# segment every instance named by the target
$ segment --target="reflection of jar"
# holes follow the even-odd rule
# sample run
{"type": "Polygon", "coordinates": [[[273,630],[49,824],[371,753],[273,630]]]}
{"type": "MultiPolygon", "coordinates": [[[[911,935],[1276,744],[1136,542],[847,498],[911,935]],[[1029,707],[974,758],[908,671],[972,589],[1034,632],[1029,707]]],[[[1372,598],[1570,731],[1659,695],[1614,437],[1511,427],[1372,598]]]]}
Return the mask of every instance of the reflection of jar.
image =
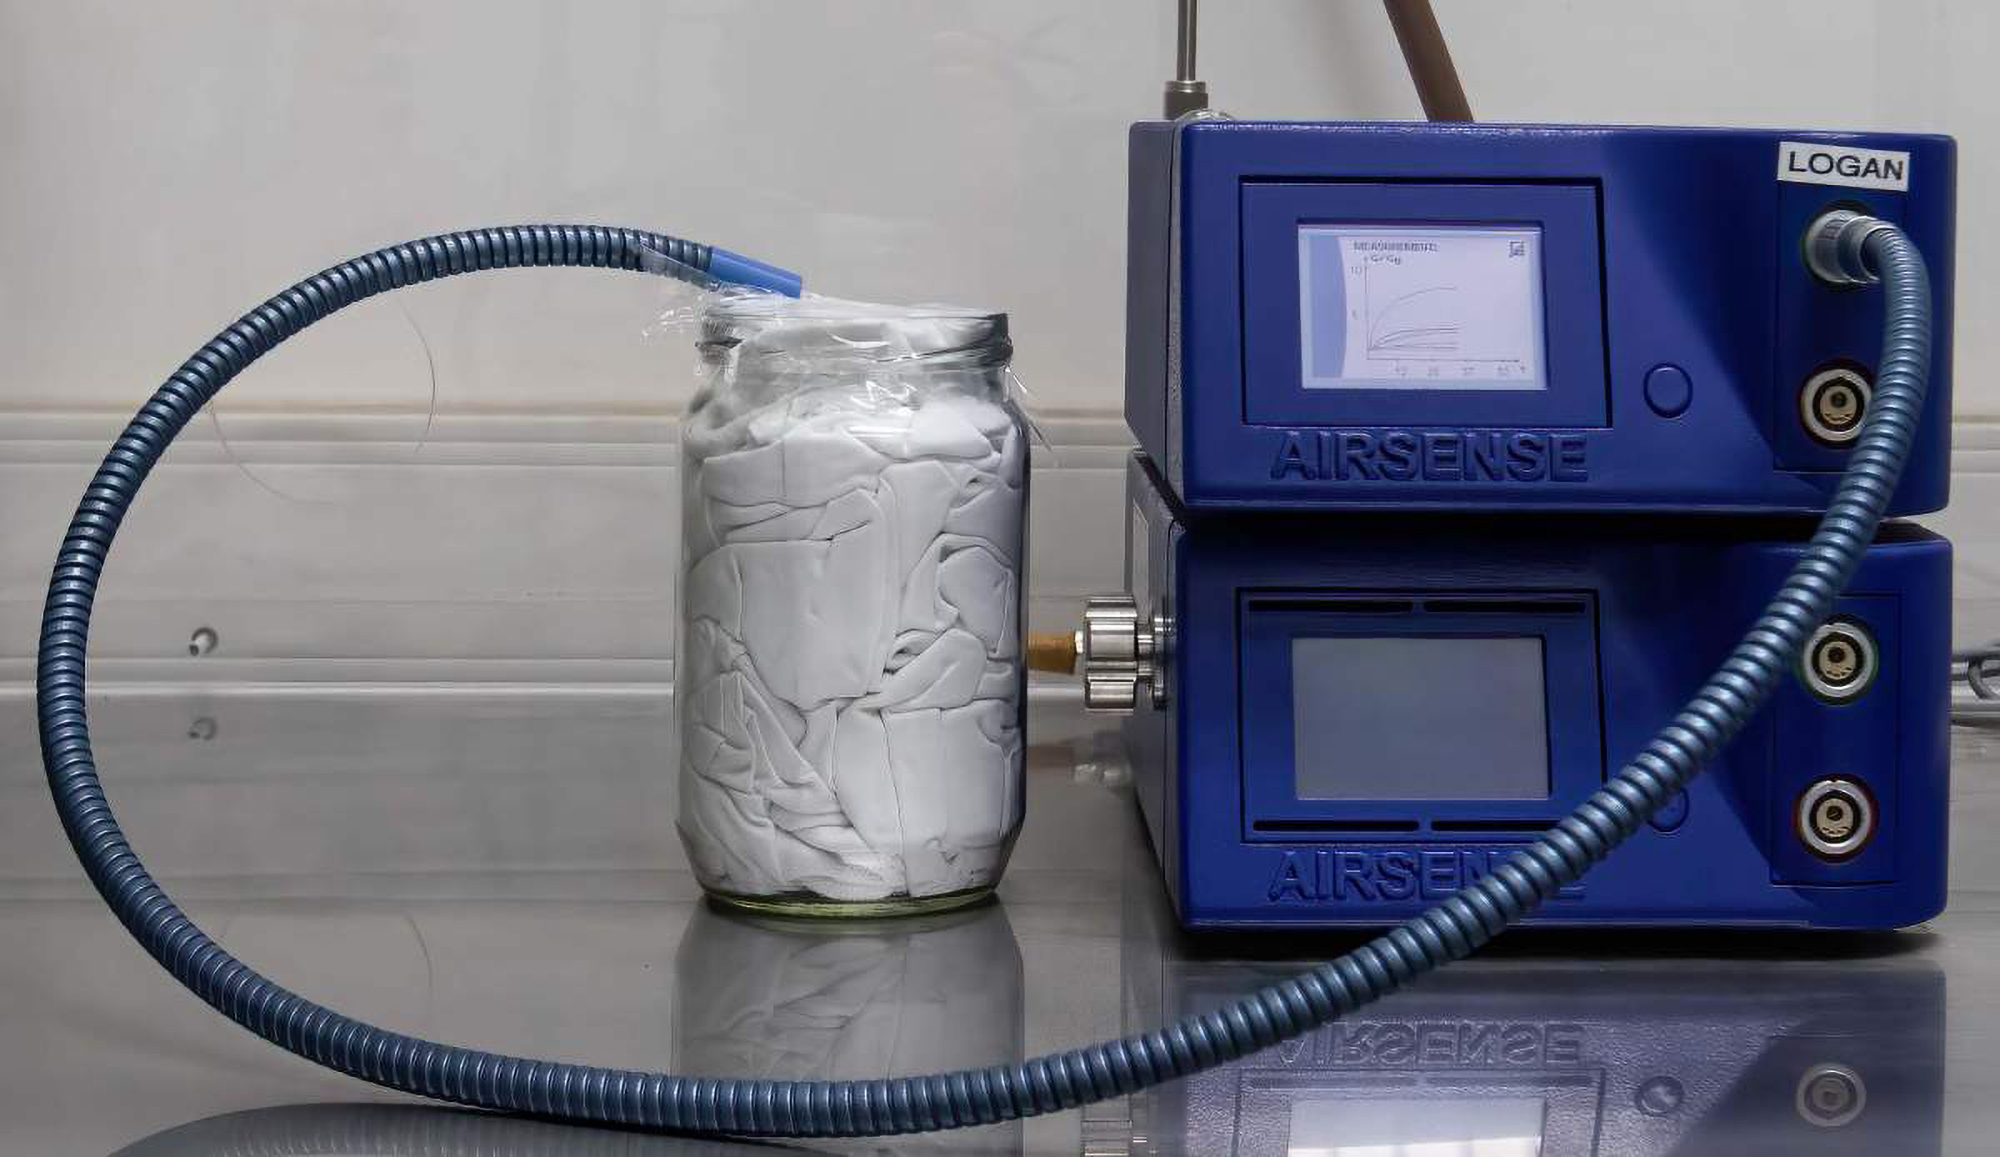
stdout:
{"type": "Polygon", "coordinates": [[[771,1157],[772,1147],[722,1138],[704,1139],[612,1130],[420,1104],[303,1104],[235,1112],[203,1119],[157,1133],[117,1151],[112,1157],[297,1157],[304,1155],[390,1157],[528,1157],[535,1155],[570,1157],[771,1157]]]}
{"type": "Polygon", "coordinates": [[[1025,674],[1020,630],[1026,489],[1026,423],[1005,392],[1010,347],[1004,315],[754,296],[729,299],[706,315],[701,347],[710,375],[683,422],[683,572],[676,696],[681,738],[679,827],[699,881],[720,900],[763,911],[867,916],[958,907],[986,895],[999,880],[1023,813],[1025,674]]]}
{"type": "MultiPolygon", "coordinates": [[[[1003,906],[994,904],[968,910],[893,920],[827,922],[716,911],[701,904],[684,934],[676,958],[675,1071],[689,1075],[804,1080],[870,1079],[1020,1063],[1024,1047],[1023,959],[1003,906]]],[[[997,1134],[1019,1137],[1019,1121],[927,1138],[938,1149],[1016,1150],[997,1134]]]]}

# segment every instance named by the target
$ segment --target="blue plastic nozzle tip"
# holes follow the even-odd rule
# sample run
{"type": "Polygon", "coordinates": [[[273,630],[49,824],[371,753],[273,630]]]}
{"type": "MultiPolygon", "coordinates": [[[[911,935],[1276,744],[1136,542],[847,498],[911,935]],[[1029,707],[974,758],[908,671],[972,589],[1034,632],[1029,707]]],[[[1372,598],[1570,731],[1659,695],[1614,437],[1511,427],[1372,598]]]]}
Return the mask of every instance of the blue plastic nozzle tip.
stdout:
{"type": "Polygon", "coordinates": [[[790,297],[799,297],[803,287],[802,275],[717,247],[712,247],[708,273],[720,281],[771,291],[790,297]]]}

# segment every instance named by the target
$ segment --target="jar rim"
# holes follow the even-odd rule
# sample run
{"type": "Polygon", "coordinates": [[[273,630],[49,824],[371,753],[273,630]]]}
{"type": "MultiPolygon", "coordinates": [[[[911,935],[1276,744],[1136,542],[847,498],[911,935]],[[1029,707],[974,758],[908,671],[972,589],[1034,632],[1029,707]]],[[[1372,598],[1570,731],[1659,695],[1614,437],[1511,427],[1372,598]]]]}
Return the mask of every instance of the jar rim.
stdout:
{"type": "Polygon", "coordinates": [[[1004,366],[1012,357],[1007,313],[941,304],[891,305],[811,295],[795,299],[760,293],[730,295],[717,300],[704,312],[697,347],[706,358],[735,357],[799,362],[803,364],[913,362],[971,367],[1004,366]]]}

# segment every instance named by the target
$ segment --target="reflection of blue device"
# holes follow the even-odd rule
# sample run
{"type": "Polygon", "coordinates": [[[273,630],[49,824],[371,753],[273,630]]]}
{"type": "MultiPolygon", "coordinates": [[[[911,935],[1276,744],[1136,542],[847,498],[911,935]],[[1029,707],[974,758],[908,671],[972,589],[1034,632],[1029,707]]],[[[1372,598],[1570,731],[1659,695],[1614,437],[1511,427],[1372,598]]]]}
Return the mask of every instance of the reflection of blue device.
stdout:
{"type": "MultiPolygon", "coordinates": [[[[1755,960],[1697,966],[1639,959],[1574,966],[1543,959],[1524,970],[1484,967],[1444,975],[1382,1006],[1136,1101],[1131,1134],[1147,1138],[1142,1153],[1410,1153],[1519,1155],[1822,1154],[1942,1153],[1945,978],[1929,961],[1886,960],[1867,969],[1826,969],[1755,960]]],[[[1257,967],[1154,958],[1155,969],[1127,967],[1130,1023],[1211,1007],[1261,978],[1257,967]]]]}
{"type": "MultiPolygon", "coordinates": [[[[1555,524],[1481,518],[1392,522],[1377,514],[1187,514],[1141,457],[1129,468],[1131,593],[1170,634],[1127,731],[1142,803],[1181,918],[1192,927],[1383,925],[1409,916],[1479,878],[1602,786],[1620,753],[1635,750],[1724,656],[1799,554],[1796,526],[1618,520],[1555,524]]],[[[1790,682],[1685,797],[1531,921],[1885,928],[1926,920],[1943,906],[1946,865],[1950,545],[1908,525],[1885,528],[1790,682]]]]}
{"type": "Polygon", "coordinates": [[[1932,259],[1937,344],[1926,416],[1891,514],[1940,510],[1946,497],[1955,145],[1944,137],[1708,130],[1210,122],[1138,124],[1131,134],[1126,418],[1174,492],[1192,508],[1343,506],[1703,510],[1810,512],[1824,508],[1857,427],[1879,354],[1881,291],[1828,292],[1805,267],[1799,237],[1816,215],[1843,204],[1899,223],[1932,259]]]}
{"type": "MultiPolygon", "coordinates": [[[[1313,1033],[1133,1099],[1128,1111],[1133,1154],[1464,1154],[1529,1157],[1757,1154],[1934,1154],[1942,1152],[1946,978],[1935,963],[1884,941],[1846,941],[1842,962],[1786,960],[1780,942],[1738,936],[1689,951],[1687,935],[1591,935],[1585,962],[1569,959],[1577,941],[1554,932],[1438,975],[1313,1033]]],[[[1121,894],[1123,1015],[1129,1029],[1224,1006],[1231,996],[1292,968],[1286,957],[1321,951],[1318,939],[1229,937],[1225,944],[1173,936],[1174,917],[1145,851],[1136,849],[1121,894]]]]}

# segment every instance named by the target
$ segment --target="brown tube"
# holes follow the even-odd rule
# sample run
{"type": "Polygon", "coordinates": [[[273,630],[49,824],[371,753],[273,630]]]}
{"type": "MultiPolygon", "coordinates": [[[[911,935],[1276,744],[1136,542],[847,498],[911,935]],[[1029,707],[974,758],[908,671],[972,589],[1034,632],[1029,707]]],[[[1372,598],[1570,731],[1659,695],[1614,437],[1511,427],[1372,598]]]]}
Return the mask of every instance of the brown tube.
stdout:
{"type": "Polygon", "coordinates": [[[1069,675],[1074,671],[1078,653],[1074,633],[1030,633],[1027,638],[1027,665],[1032,670],[1069,675]]]}
{"type": "Polygon", "coordinates": [[[1474,118],[1429,0],[1385,0],[1385,7],[1427,118],[1432,121],[1471,122],[1474,118]]]}

